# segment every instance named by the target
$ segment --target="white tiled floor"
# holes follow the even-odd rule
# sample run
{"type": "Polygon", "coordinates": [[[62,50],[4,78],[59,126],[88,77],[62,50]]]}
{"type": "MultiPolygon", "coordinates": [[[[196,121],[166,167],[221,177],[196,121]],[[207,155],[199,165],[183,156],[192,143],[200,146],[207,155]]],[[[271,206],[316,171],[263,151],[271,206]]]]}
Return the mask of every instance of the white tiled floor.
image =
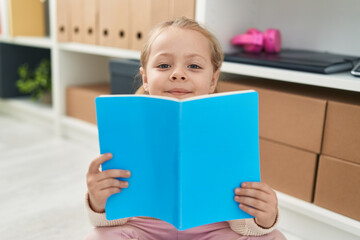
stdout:
{"type": "MultiPolygon", "coordinates": [[[[91,228],[84,209],[84,195],[86,191],[86,183],[85,176],[90,161],[99,154],[97,150],[68,139],[58,138],[45,130],[28,122],[4,115],[0,111],[0,216],[0,239],[25,240],[29,239],[46,240],[58,240],[82,239],[91,228]]],[[[289,240],[300,240],[283,231],[289,240]]]]}
{"type": "Polygon", "coordinates": [[[98,155],[97,151],[68,140],[57,138],[39,127],[30,124],[24,121],[5,116],[0,113],[0,216],[0,239],[63,239],[82,239],[91,228],[84,210],[84,197],[86,189],[85,176],[89,162],[98,155]]]}

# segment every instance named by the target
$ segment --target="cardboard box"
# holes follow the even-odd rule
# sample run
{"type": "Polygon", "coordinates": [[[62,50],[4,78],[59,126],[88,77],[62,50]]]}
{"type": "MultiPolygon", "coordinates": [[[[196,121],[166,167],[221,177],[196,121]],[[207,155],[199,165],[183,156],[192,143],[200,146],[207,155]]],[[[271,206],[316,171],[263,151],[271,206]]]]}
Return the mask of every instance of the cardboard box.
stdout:
{"type": "Polygon", "coordinates": [[[101,45],[114,47],[125,48],[130,48],[130,38],[131,34],[130,29],[130,0],[109,0],[105,1],[99,1],[99,24],[100,28],[99,35],[99,44],[101,45]]]}
{"type": "Polygon", "coordinates": [[[25,0],[27,1],[19,0],[7,0],[8,5],[9,27],[10,36],[14,37],[19,36],[42,36],[42,37],[46,35],[46,22],[45,6],[44,1],[34,0],[25,0]]]}
{"type": "Polygon", "coordinates": [[[321,155],[319,165],[316,185],[315,198],[314,203],[317,205],[360,221],[360,192],[359,188],[360,184],[360,164],[357,164],[345,161],[335,158],[323,155],[321,155]]]}
{"type": "Polygon", "coordinates": [[[130,27],[131,31],[130,42],[130,48],[134,50],[141,50],[146,40],[146,37],[153,27],[161,22],[173,19],[176,17],[185,16],[194,19],[195,14],[195,10],[196,0],[131,0],[130,3],[130,27]]]}
{"type": "Polygon", "coordinates": [[[96,119],[95,98],[98,96],[104,94],[110,94],[110,84],[106,83],[99,84],[88,85],[76,86],[71,86],[66,89],[66,96],[67,94],[66,103],[66,113],[68,116],[76,118],[91,123],[96,124],[96,119]]]}
{"type": "Polygon", "coordinates": [[[263,139],[260,139],[260,156],[261,180],[273,188],[277,190],[308,202],[312,202],[314,189],[315,175],[317,163],[317,154],[305,151],[295,148],[263,139]]]}
{"type": "Polygon", "coordinates": [[[151,0],[151,5],[149,10],[150,12],[150,29],[151,29],[157,24],[164,21],[168,20],[172,18],[171,13],[171,11],[172,3],[175,1],[171,0],[151,0]]]}
{"type": "Polygon", "coordinates": [[[83,22],[82,24],[84,32],[84,36],[82,40],[85,42],[83,43],[92,44],[98,44],[99,33],[99,4],[98,0],[85,0],[83,6],[83,22]]]}
{"type": "Polygon", "coordinates": [[[115,40],[115,46],[121,48],[125,48],[129,49],[130,47],[130,36],[131,38],[130,21],[131,18],[130,13],[130,0],[120,0],[120,6],[118,9],[118,13],[115,17],[114,19],[116,19],[115,22],[116,23],[114,27],[116,36],[117,36],[115,40]]]}
{"type": "Polygon", "coordinates": [[[172,3],[173,5],[170,10],[170,14],[171,18],[175,18],[185,16],[191,19],[195,19],[195,12],[196,4],[196,0],[172,0],[172,3]]]}
{"type": "Polygon", "coordinates": [[[130,48],[134,50],[141,50],[145,42],[146,38],[147,35],[150,30],[150,26],[151,10],[150,12],[151,6],[151,1],[147,0],[132,0],[130,3],[130,11],[131,15],[130,24],[131,33],[130,40],[130,48]]]}
{"type": "Polygon", "coordinates": [[[238,90],[255,89],[259,94],[259,133],[261,137],[316,153],[320,153],[322,141],[326,108],[326,100],[287,92],[273,89],[258,87],[260,86],[243,84],[235,82],[223,82],[218,82],[218,91],[221,92],[238,90]]]}
{"type": "Polygon", "coordinates": [[[329,101],[328,103],[323,142],[322,153],[327,155],[354,162],[360,165],[360,105],[351,104],[332,101],[329,101]]]}
{"type": "Polygon", "coordinates": [[[57,2],[56,0],[57,6],[57,31],[58,41],[63,42],[71,41],[70,40],[70,33],[71,29],[70,24],[70,20],[71,15],[69,9],[70,11],[70,1],[72,0],[58,0],[57,2]]]}
{"type": "Polygon", "coordinates": [[[70,3],[70,20],[71,18],[70,25],[71,29],[70,30],[70,38],[72,42],[78,42],[83,43],[84,41],[85,35],[84,22],[84,18],[83,13],[84,15],[83,7],[85,3],[85,0],[71,0],[70,3]]]}

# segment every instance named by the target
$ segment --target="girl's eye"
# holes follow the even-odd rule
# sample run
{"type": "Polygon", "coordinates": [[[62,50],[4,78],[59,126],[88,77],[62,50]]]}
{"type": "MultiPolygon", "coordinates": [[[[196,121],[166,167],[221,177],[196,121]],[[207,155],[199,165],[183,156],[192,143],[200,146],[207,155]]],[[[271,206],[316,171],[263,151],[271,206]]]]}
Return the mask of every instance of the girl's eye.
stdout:
{"type": "Polygon", "coordinates": [[[161,64],[157,67],[160,68],[164,68],[162,69],[168,68],[171,66],[167,64],[161,64]]]}
{"type": "Polygon", "coordinates": [[[196,64],[192,64],[188,66],[189,68],[196,69],[201,69],[199,68],[201,67],[196,64]]]}

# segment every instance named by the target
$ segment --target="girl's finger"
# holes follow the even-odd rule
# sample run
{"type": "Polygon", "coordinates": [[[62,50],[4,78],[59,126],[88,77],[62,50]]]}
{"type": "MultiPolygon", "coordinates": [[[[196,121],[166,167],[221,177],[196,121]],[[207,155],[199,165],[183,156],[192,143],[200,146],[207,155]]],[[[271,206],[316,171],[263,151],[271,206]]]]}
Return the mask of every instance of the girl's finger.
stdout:
{"type": "Polygon", "coordinates": [[[240,209],[256,218],[262,213],[260,211],[256,209],[240,203],[239,206],[240,209]]]}
{"type": "Polygon", "coordinates": [[[129,183],[125,181],[121,181],[116,179],[111,178],[107,178],[107,179],[100,181],[97,186],[97,189],[102,190],[113,187],[120,188],[127,188],[129,185],[129,183]]]}
{"type": "Polygon", "coordinates": [[[112,154],[110,153],[105,153],[107,154],[103,154],[93,160],[90,164],[88,171],[89,174],[92,174],[100,172],[99,167],[100,169],[100,165],[106,161],[110,160],[112,158],[112,154]]]}
{"type": "Polygon", "coordinates": [[[239,196],[246,196],[261,200],[262,201],[266,202],[271,201],[271,195],[270,195],[266,192],[256,189],[241,188],[237,188],[235,191],[235,194],[239,196]]]}
{"type": "Polygon", "coordinates": [[[101,172],[98,177],[98,179],[99,181],[107,178],[129,178],[131,176],[131,172],[127,170],[117,169],[109,169],[111,170],[106,170],[101,172]]]}
{"type": "Polygon", "coordinates": [[[254,198],[248,197],[244,197],[236,196],[235,199],[235,201],[239,202],[240,204],[244,204],[251,207],[263,212],[267,212],[266,211],[268,208],[267,204],[264,202],[260,200],[254,198]]]}
{"type": "Polygon", "coordinates": [[[120,191],[123,189],[115,187],[114,187],[111,187],[101,190],[101,193],[104,194],[106,200],[109,196],[110,196],[116,193],[122,192],[120,191]]]}
{"type": "Polygon", "coordinates": [[[245,182],[241,184],[241,187],[244,188],[251,188],[260,190],[270,194],[273,194],[274,192],[267,184],[260,182],[245,182]]]}

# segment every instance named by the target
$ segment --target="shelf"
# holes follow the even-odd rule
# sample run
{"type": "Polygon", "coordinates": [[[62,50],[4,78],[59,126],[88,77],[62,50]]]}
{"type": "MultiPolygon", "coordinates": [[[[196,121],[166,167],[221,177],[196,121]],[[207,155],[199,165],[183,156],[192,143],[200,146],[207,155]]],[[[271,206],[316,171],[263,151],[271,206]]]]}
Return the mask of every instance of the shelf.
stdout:
{"type": "Polygon", "coordinates": [[[228,62],[224,62],[221,69],[222,72],[227,73],[243,75],[265,78],[275,80],[309,85],[346,90],[351,91],[360,92],[360,79],[353,76],[348,72],[337,73],[333,74],[320,74],[297,71],[288,70],[268,67],[257,66],[253,65],[243,64],[228,62]]]}
{"type": "Polygon", "coordinates": [[[307,216],[341,229],[355,235],[360,236],[360,222],[342,215],[315,205],[311,203],[307,202],[280,192],[276,192],[278,197],[279,202],[279,206],[286,208],[289,208],[299,213],[299,214],[307,216]]]}
{"type": "Polygon", "coordinates": [[[98,130],[96,125],[68,116],[63,116],[61,119],[61,126],[63,135],[70,138],[78,141],[86,145],[98,150],[100,152],[99,148],[98,137],[98,130]]]}
{"type": "Polygon", "coordinates": [[[97,138],[96,139],[97,141],[98,133],[97,126],[93,124],[71,117],[67,116],[64,116],[62,119],[62,124],[63,122],[64,126],[74,129],[76,129],[83,132],[93,136],[97,138]]]}
{"type": "Polygon", "coordinates": [[[4,43],[20,45],[25,46],[42,48],[51,49],[52,45],[52,43],[50,37],[7,37],[1,36],[0,38],[0,42],[4,43]]]}
{"type": "Polygon", "coordinates": [[[54,129],[55,116],[55,112],[51,106],[38,102],[34,102],[28,97],[16,97],[18,98],[4,99],[0,99],[0,112],[2,112],[9,115],[14,116],[20,119],[25,119],[28,121],[38,125],[45,129],[47,129],[52,133],[54,129]]]}
{"type": "Polygon", "coordinates": [[[59,43],[59,49],[67,51],[89,54],[117,58],[138,59],[140,59],[140,53],[139,51],[109,47],[93,45],[78,43],[59,43]]]}
{"type": "Polygon", "coordinates": [[[308,236],[312,236],[311,239],[339,239],[339,235],[346,239],[359,239],[360,235],[360,222],[350,218],[307,202],[277,191],[277,195],[279,204],[280,218],[279,228],[284,229],[297,236],[306,236],[302,233],[306,232],[308,236]],[[286,219],[286,221],[282,221],[282,219],[286,219]]]}
{"type": "Polygon", "coordinates": [[[16,97],[18,98],[4,99],[0,99],[0,103],[1,109],[6,109],[6,111],[15,113],[20,112],[25,115],[30,114],[37,117],[49,120],[54,120],[54,112],[51,106],[41,103],[37,102],[33,102],[29,97],[16,97]]]}
{"type": "MultiPolygon", "coordinates": [[[[318,86],[351,91],[360,92],[360,79],[353,76],[347,72],[331,74],[320,74],[274,68],[228,62],[224,62],[221,71],[225,73],[237,74],[264,78],[281,81],[318,86]]],[[[89,54],[108,57],[134,59],[140,59],[140,51],[108,47],[77,43],[59,43],[59,49],[67,51],[89,54]]]]}

